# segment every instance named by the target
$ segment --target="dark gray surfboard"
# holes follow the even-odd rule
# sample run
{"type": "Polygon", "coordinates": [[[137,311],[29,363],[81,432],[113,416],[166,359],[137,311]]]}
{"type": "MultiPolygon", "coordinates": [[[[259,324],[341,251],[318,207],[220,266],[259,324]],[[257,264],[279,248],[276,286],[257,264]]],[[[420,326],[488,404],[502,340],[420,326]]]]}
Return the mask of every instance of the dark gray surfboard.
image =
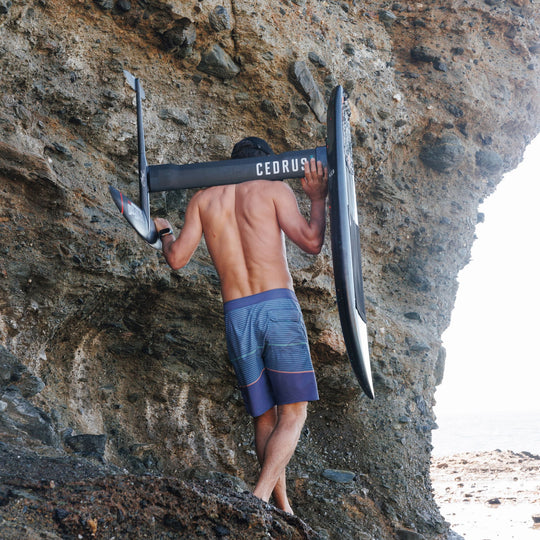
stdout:
{"type": "Polygon", "coordinates": [[[329,182],[329,194],[331,237],[334,275],[338,309],[347,352],[354,372],[362,388],[368,397],[374,399],[374,391],[371,373],[363,284],[361,253],[353,162],[349,120],[349,108],[345,101],[342,87],[338,86],[334,90],[329,101],[327,121],[327,151],[329,182]]]}

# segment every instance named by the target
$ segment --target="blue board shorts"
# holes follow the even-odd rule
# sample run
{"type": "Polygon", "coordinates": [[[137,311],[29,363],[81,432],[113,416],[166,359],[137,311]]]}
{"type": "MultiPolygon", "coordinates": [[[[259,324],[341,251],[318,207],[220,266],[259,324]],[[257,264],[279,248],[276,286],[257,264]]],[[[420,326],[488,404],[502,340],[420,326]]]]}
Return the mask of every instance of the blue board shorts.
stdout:
{"type": "Polygon", "coordinates": [[[319,399],[315,376],[311,360],[306,330],[299,304],[293,291],[286,289],[275,289],[224,303],[227,346],[230,359],[233,365],[248,413],[255,418],[275,406],[307,401],[314,401],[319,399]]]}

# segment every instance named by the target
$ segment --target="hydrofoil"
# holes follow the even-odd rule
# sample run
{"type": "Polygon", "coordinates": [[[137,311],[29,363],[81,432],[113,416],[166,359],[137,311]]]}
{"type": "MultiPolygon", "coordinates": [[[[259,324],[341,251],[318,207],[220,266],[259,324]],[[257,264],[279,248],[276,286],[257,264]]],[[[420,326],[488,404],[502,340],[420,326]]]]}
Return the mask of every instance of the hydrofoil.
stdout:
{"type": "Polygon", "coordinates": [[[142,101],[144,94],[139,78],[132,81],[136,94],[138,149],[139,186],[140,207],[135,204],[114,187],[109,188],[113,199],[121,213],[140,236],[155,249],[161,249],[161,241],[150,214],[150,193],[192,188],[199,188],[238,183],[254,180],[280,180],[304,177],[304,164],[313,157],[328,168],[332,257],[338,310],[348,356],[355,375],[365,394],[370,398],[375,398],[371,372],[361,262],[361,250],[349,120],[350,112],[342,87],[338,86],[333,90],[328,105],[326,146],[305,150],[292,151],[268,156],[180,165],[174,164],[147,165],[142,114],[142,101]]]}

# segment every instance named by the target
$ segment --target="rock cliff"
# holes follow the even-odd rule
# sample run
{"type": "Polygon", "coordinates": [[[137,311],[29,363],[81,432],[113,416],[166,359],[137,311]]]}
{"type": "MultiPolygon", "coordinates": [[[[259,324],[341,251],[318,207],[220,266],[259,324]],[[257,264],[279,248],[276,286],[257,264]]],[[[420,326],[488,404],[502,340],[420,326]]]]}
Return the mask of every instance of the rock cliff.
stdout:
{"type": "MultiPolygon", "coordinates": [[[[39,529],[51,537],[132,537],[189,537],[358,538],[447,538],[450,534],[433,501],[429,471],[435,387],[442,381],[445,358],[440,336],[448,325],[457,287],[456,274],[468,262],[480,202],[495,189],[504,172],[516,167],[528,142],[539,132],[539,10],[531,0],[427,0],[423,2],[346,1],[142,0],[0,0],[0,394],[1,458],[0,526],[16,539],[39,529]],[[349,95],[373,372],[376,400],[364,397],[347,363],[335,302],[329,241],[317,258],[288,247],[296,290],[305,315],[322,400],[313,405],[288,473],[295,512],[309,525],[262,506],[245,494],[258,473],[252,434],[226,353],[218,279],[203,244],[185,269],[171,273],[161,255],[139,241],[119,215],[107,192],[110,184],[138,200],[134,95],[126,81],[124,70],[143,80],[147,152],[150,163],[186,163],[227,158],[235,141],[250,134],[266,138],[277,152],[325,144],[325,104],[332,88],[341,83],[349,95]],[[130,505],[109,502],[132,489],[130,505]],[[84,479],[100,501],[86,501],[84,479]],[[51,476],[52,462],[64,472],[51,476]]],[[[153,213],[166,216],[179,228],[191,191],[152,195],[153,213]]],[[[308,208],[295,182],[302,209],[308,208]]]]}

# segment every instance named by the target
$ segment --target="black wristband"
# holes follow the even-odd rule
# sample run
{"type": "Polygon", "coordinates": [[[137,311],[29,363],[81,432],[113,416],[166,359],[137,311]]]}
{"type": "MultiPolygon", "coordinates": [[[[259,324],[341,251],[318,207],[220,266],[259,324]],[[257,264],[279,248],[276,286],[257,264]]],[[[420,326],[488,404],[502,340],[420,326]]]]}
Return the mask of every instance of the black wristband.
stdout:
{"type": "Polygon", "coordinates": [[[161,239],[165,236],[172,235],[173,233],[172,229],[170,228],[166,228],[159,230],[158,234],[160,239],[161,239]]]}

